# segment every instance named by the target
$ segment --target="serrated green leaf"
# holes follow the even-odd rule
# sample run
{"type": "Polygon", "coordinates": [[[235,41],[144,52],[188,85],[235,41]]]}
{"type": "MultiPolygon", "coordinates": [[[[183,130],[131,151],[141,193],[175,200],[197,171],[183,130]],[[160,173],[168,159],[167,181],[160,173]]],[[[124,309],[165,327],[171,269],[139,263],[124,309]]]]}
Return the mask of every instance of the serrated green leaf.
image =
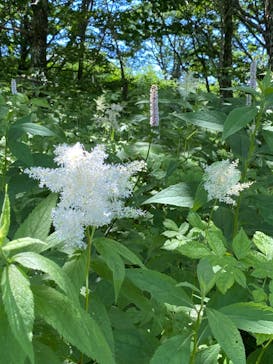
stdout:
{"type": "Polygon", "coordinates": [[[31,166],[33,165],[33,157],[30,149],[29,146],[24,143],[19,142],[16,140],[11,139],[8,144],[9,148],[11,152],[17,159],[17,160],[22,161],[25,165],[30,167],[31,166]]]}
{"type": "Polygon", "coordinates": [[[32,339],[32,332],[34,320],[34,310],[33,295],[31,290],[29,281],[19,270],[13,263],[3,270],[1,283],[3,304],[5,309],[11,330],[21,346],[22,349],[29,358],[32,364],[34,364],[34,355],[31,341],[32,339]]]}
{"type": "Polygon", "coordinates": [[[29,122],[30,123],[24,123],[19,125],[15,125],[10,129],[16,129],[16,128],[23,132],[28,133],[32,135],[47,136],[56,136],[56,134],[52,131],[46,127],[41,125],[29,122]]]}
{"type": "Polygon", "coordinates": [[[43,251],[47,248],[47,244],[39,239],[35,239],[28,237],[24,238],[23,238],[10,241],[3,246],[3,251],[10,256],[17,254],[24,251],[29,251],[39,253],[43,251]]]}
{"type": "Polygon", "coordinates": [[[260,251],[266,256],[268,260],[272,260],[273,256],[273,238],[267,235],[260,231],[256,231],[253,237],[253,242],[260,251]]]}
{"type": "Polygon", "coordinates": [[[228,271],[221,271],[217,276],[216,281],[216,285],[219,290],[222,294],[225,294],[233,285],[235,281],[234,276],[228,271]]]}
{"type": "Polygon", "coordinates": [[[196,358],[195,364],[218,364],[218,357],[220,350],[220,346],[219,344],[215,344],[215,345],[208,346],[210,347],[200,349],[197,353],[196,358]]]}
{"type": "Polygon", "coordinates": [[[16,232],[14,236],[15,239],[26,237],[37,238],[41,240],[46,240],[49,233],[52,221],[51,214],[52,210],[56,205],[57,195],[51,194],[46,198],[37,206],[34,209],[28,216],[16,232]]]}
{"type": "Polygon", "coordinates": [[[171,230],[177,232],[178,232],[179,229],[177,225],[173,220],[169,219],[165,219],[163,222],[164,227],[169,230],[171,230]]]}
{"type": "Polygon", "coordinates": [[[202,296],[205,297],[208,292],[213,288],[216,282],[216,274],[209,260],[205,257],[199,261],[197,268],[197,275],[200,287],[201,293],[202,291],[202,296]]]}
{"type": "Polygon", "coordinates": [[[185,244],[179,245],[176,249],[179,253],[192,259],[200,259],[207,256],[211,255],[211,252],[208,247],[201,243],[197,241],[191,240],[193,241],[190,241],[185,244]]]}
{"type": "Polygon", "coordinates": [[[108,313],[105,306],[99,297],[94,293],[91,298],[89,306],[90,313],[92,317],[96,322],[102,331],[108,343],[110,348],[113,353],[115,352],[115,348],[114,339],[111,321],[110,321],[108,313]]]}
{"type": "Polygon", "coordinates": [[[226,115],[224,113],[217,111],[211,110],[200,110],[202,111],[193,112],[189,112],[181,114],[175,113],[173,115],[178,118],[185,121],[197,126],[203,128],[213,131],[220,132],[223,130],[223,126],[226,115]]]}
{"type": "Polygon", "coordinates": [[[0,341],[1,355],[1,359],[3,363],[16,364],[25,364],[25,362],[27,355],[21,346],[18,339],[14,336],[9,324],[6,313],[4,310],[3,304],[1,299],[0,318],[0,341]]]}
{"type": "Polygon", "coordinates": [[[223,234],[221,230],[214,225],[210,226],[206,234],[208,244],[214,253],[218,256],[222,256],[225,254],[226,250],[225,246],[226,242],[223,234]]]}
{"type": "Polygon", "coordinates": [[[224,128],[222,138],[225,139],[240,130],[247,125],[251,123],[256,116],[258,112],[257,108],[253,106],[246,106],[242,107],[239,107],[232,110],[227,117],[227,118],[224,124],[224,128]]]}
{"type": "Polygon", "coordinates": [[[218,311],[211,308],[206,308],[206,312],[210,328],[213,335],[230,360],[237,364],[246,364],[246,359],[244,345],[242,339],[238,330],[234,324],[229,317],[222,313],[218,311]]]}
{"type": "Polygon", "coordinates": [[[192,211],[190,211],[187,217],[187,219],[191,226],[197,228],[201,230],[205,230],[207,226],[207,224],[204,220],[203,222],[201,218],[196,212],[192,211]]]}
{"type": "Polygon", "coordinates": [[[50,287],[35,286],[33,289],[34,294],[35,306],[38,315],[51,326],[67,341],[78,348],[78,349],[89,357],[95,360],[101,364],[115,364],[115,360],[112,352],[101,330],[95,321],[80,306],[76,305],[64,295],[50,287]]]}
{"type": "Polygon", "coordinates": [[[75,292],[74,287],[65,273],[58,265],[51,260],[41,255],[34,252],[22,252],[12,257],[13,261],[18,263],[27,268],[41,271],[47,274],[49,279],[54,281],[66,294],[76,302],[78,301],[78,292],[75,292]]]}
{"type": "Polygon", "coordinates": [[[141,269],[129,269],[125,272],[128,279],[129,279],[139,288],[150,293],[153,297],[155,299],[162,303],[166,303],[183,306],[192,307],[192,303],[191,300],[186,293],[181,287],[177,287],[177,282],[172,278],[164,274],[159,272],[146,269],[145,270],[140,268],[141,269]]]}
{"type": "Polygon", "coordinates": [[[178,234],[178,232],[176,231],[170,230],[172,231],[168,230],[166,231],[165,231],[161,234],[168,238],[173,238],[177,236],[178,234]]]}
{"type": "Polygon", "coordinates": [[[248,238],[242,227],[233,240],[232,245],[233,250],[237,259],[241,259],[247,256],[249,253],[251,249],[251,242],[248,238]]]}
{"type": "Polygon", "coordinates": [[[43,98],[32,98],[31,101],[32,105],[38,106],[46,108],[50,108],[50,106],[47,100],[43,98]]]}
{"type": "Polygon", "coordinates": [[[156,203],[176,206],[183,207],[187,207],[191,208],[193,205],[193,199],[192,192],[188,185],[185,183],[179,183],[175,185],[173,185],[157,193],[153,196],[147,200],[142,203],[145,204],[149,204],[156,203]]]}
{"type": "Polygon", "coordinates": [[[77,253],[70,258],[64,265],[63,268],[64,271],[68,276],[71,280],[74,285],[77,292],[80,292],[81,287],[85,284],[86,269],[87,257],[87,250],[84,251],[80,253],[77,253]]]}
{"type": "Polygon", "coordinates": [[[254,333],[267,334],[273,334],[273,308],[265,305],[261,303],[245,302],[237,303],[223,307],[222,307],[220,311],[229,317],[239,329],[250,332],[254,333]]]}
{"type": "Polygon", "coordinates": [[[33,344],[34,344],[35,363],[44,364],[61,364],[64,362],[60,358],[59,359],[52,349],[48,346],[42,343],[37,340],[35,340],[33,344]]]}
{"type": "Polygon", "coordinates": [[[158,347],[150,361],[150,364],[163,364],[161,363],[175,364],[188,363],[190,358],[191,349],[190,344],[191,346],[191,335],[187,333],[181,335],[173,336],[165,341],[158,347]]]}
{"type": "Polygon", "coordinates": [[[7,190],[8,188],[6,184],[4,200],[2,208],[2,210],[0,218],[0,247],[2,246],[9,231],[10,223],[10,204],[7,190]]]}

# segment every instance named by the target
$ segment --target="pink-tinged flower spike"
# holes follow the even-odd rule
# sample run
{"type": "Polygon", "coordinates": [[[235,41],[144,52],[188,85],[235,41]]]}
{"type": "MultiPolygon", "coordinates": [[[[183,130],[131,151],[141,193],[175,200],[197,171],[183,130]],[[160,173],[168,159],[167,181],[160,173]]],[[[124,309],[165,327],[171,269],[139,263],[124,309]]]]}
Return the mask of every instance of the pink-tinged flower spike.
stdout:
{"type": "Polygon", "coordinates": [[[156,85],[152,85],[150,89],[150,126],[153,127],[158,127],[159,125],[159,119],[158,100],[158,88],[156,85]]]}
{"type": "Polygon", "coordinates": [[[227,160],[216,162],[209,166],[205,167],[204,184],[204,189],[208,192],[208,201],[215,199],[219,201],[227,203],[227,204],[236,205],[235,200],[230,196],[239,196],[240,192],[245,189],[249,187],[254,182],[238,183],[241,177],[241,173],[237,167],[238,165],[238,161],[231,162],[227,160]]]}
{"type": "Polygon", "coordinates": [[[14,95],[18,94],[17,93],[17,88],[16,81],[15,79],[11,79],[11,93],[14,95]]]}

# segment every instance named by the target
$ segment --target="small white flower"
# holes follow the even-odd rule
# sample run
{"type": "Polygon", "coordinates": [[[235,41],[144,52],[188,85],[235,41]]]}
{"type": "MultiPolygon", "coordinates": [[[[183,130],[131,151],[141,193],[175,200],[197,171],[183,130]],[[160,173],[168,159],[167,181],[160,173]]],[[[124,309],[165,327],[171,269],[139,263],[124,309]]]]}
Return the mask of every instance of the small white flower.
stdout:
{"type": "Polygon", "coordinates": [[[108,156],[105,152],[103,146],[97,146],[90,152],[85,151],[82,144],[78,143],[73,146],[61,145],[56,147],[54,152],[56,156],[54,159],[59,167],[55,169],[36,167],[30,168],[25,171],[29,176],[40,181],[40,187],[46,186],[53,192],[60,193],[60,201],[52,213],[53,221],[57,236],[68,246],[74,248],[82,248],[85,246],[84,239],[84,231],[87,226],[102,226],[110,223],[114,218],[131,217],[135,217],[144,213],[141,211],[124,205],[124,199],[130,196],[132,192],[133,184],[131,180],[132,175],[144,168],[145,162],[134,162],[123,165],[118,165],[106,164],[105,160],[108,156]]]}
{"type": "Polygon", "coordinates": [[[82,288],[81,286],[80,293],[83,297],[86,297],[86,294],[89,293],[90,293],[90,289],[89,289],[85,286],[83,286],[82,288]]]}
{"type": "Polygon", "coordinates": [[[209,166],[205,167],[204,183],[204,187],[208,194],[208,201],[215,199],[225,203],[235,205],[236,203],[234,199],[230,196],[238,196],[243,189],[250,187],[253,182],[242,183],[238,183],[241,177],[241,173],[237,167],[238,165],[238,161],[231,162],[227,160],[216,162],[209,166]]]}

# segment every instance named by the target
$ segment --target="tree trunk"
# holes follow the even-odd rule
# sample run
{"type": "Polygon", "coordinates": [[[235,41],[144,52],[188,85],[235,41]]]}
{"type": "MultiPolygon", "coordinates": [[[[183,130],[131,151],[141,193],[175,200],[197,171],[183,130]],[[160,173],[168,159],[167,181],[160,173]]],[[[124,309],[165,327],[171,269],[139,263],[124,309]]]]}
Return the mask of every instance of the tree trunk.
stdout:
{"type": "Polygon", "coordinates": [[[265,31],[264,36],[266,44],[266,48],[269,59],[268,61],[270,69],[273,70],[273,4],[272,0],[265,0],[265,31]]]}
{"type": "Polygon", "coordinates": [[[21,31],[20,34],[20,58],[18,66],[18,71],[24,72],[28,69],[27,62],[27,58],[29,54],[29,52],[30,34],[31,29],[30,28],[30,23],[29,14],[25,13],[23,17],[20,27],[21,31]]]}
{"type": "Polygon", "coordinates": [[[224,88],[230,88],[232,85],[231,79],[232,81],[232,51],[233,29],[233,0],[225,0],[220,2],[221,9],[222,15],[222,53],[220,56],[220,72],[219,79],[220,93],[223,98],[227,98],[233,96],[232,90],[227,90],[224,88]]]}
{"type": "Polygon", "coordinates": [[[46,72],[47,60],[46,58],[47,54],[47,46],[48,24],[48,0],[36,0],[36,2],[32,4],[32,12],[33,10],[32,19],[32,29],[31,52],[31,67],[39,72],[46,72]]]}
{"type": "Polygon", "coordinates": [[[93,5],[93,1],[91,0],[83,0],[81,6],[81,14],[79,20],[79,52],[78,65],[78,69],[77,76],[78,80],[81,80],[82,78],[84,67],[85,44],[86,36],[86,31],[88,24],[89,18],[89,14],[88,14],[92,9],[93,5]]]}

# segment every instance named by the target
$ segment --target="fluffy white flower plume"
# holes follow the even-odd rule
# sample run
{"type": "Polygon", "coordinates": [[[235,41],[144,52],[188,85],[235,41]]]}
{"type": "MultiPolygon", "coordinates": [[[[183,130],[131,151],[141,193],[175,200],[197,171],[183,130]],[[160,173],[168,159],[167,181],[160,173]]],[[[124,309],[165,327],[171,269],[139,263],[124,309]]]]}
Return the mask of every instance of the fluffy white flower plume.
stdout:
{"type": "Polygon", "coordinates": [[[29,176],[40,181],[40,187],[46,186],[53,192],[60,193],[60,201],[52,214],[54,227],[59,238],[64,241],[71,247],[84,247],[84,231],[87,226],[102,226],[110,223],[112,219],[124,217],[135,217],[141,214],[143,211],[124,206],[124,199],[131,195],[133,184],[131,180],[132,175],[144,168],[145,163],[140,161],[121,165],[106,164],[105,160],[108,156],[105,152],[103,146],[97,146],[90,152],[85,151],[82,144],[78,143],[73,146],[61,145],[56,147],[54,152],[56,156],[54,159],[59,167],[55,169],[36,167],[30,168],[25,171],[29,176]]]}
{"type": "Polygon", "coordinates": [[[227,160],[216,162],[209,166],[205,167],[204,183],[204,187],[208,194],[208,201],[215,199],[225,203],[235,205],[236,203],[234,199],[230,196],[238,196],[242,190],[249,187],[253,182],[242,183],[238,183],[241,177],[241,173],[237,167],[238,165],[238,161],[231,162],[227,160]]]}

